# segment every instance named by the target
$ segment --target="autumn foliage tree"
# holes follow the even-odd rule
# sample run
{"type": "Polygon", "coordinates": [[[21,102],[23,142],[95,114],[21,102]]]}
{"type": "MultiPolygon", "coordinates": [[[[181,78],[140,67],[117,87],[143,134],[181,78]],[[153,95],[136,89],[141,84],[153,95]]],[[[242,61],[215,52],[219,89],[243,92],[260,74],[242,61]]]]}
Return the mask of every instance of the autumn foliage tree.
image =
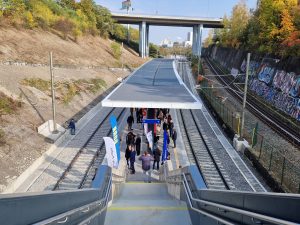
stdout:
{"type": "Polygon", "coordinates": [[[243,48],[248,50],[252,50],[254,49],[259,52],[272,54],[280,56],[299,55],[300,43],[300,10],[297,0],[261,0],[257,9],[250,13],[244,1],[241,1],[233,8],[231,17],[224,16],[224,29],[222,30],[215,31],[219,44],[223,46],[237,48],[243,48]]]}

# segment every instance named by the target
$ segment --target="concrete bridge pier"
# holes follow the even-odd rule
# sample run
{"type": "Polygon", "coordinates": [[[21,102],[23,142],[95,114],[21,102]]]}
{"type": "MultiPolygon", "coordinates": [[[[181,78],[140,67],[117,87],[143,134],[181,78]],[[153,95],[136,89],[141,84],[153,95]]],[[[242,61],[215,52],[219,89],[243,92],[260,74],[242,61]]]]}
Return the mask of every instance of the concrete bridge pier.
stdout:
{"type": "Polygon", "coordinates": [[[143,22],[139,24],[139,49],[140,57],[144,58],[147,57],[148,47],[149,25],[147,26],[146,22],[144,20],[143,22]]]}
{"type": "Polygon", "coordinates": [[[202,44],[202,38],[203,28],[203,24],[193,25],[193,37],[192,52],[194,56],[200,56],[201,58],[202,44]]]}

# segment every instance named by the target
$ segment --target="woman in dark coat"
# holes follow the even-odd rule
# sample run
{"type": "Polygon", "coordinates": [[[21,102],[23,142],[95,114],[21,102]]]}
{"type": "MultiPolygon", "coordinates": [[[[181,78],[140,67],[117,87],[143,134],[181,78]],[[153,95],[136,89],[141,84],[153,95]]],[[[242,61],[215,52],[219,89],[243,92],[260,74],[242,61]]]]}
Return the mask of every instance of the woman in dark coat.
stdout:
{"type": "Polygon", "coordinates": [[[138,133],[136,140],[135,141],[135,145],[136,149],[135,147],[137,155],[138,157],[140,155],[141,143],[141,138],[138,133]]]}
{"type": "Polygon", "coordinates": [[[153,169],[153,171],[155,167],[155,163],[157,163],[157,170],[159,170],[159,164],[161,153],[161,151],[158,147],[154,152],[154,156],[153,169]]]}
{"type": "Polygon", "coordinates": [[[131,153],[130,147],[132,146],[127,145],[125,153],[125,156],[127,163],[128,168],[130,168],[129,161],[131,153]]]}
{"type": "Polygon", "coordinates": [[[130,162],[130,164],[131,174],[135,174],[135,169],[134,164],[135,162],[136,152],[133,146],[131,146],[130,162]]]}

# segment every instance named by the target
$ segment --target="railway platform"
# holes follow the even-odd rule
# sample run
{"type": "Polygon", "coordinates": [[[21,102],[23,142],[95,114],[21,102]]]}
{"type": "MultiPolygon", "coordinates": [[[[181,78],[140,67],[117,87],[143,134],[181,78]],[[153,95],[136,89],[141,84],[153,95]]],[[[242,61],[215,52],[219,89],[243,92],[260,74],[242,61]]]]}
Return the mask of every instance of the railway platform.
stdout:
{"type": "MultiPolygon", "coordinates": [[[[68,137],[49,154],[44,157],[42,161],[14,191],[28,193],[16,193],[0,195],[0,224],[107,224],[151,224],[155,223],[180,224],[270,224],[278,224],[295,225],[300,223],[298,212],[300,205],[300,196],[295,194],[278,194],[265,192],[263,187],[239,157],[212,118],[193,89],[194,86],[186,64],[178,64],[173,60],[158,59],[149,62],[135,72],[102,101],[107,107],[98,107],[82,125],[75,136],[68,137]],[[125,161],[124,154],[126,147],[125,138],[128,133],[126,119],[130,113],[128,108],[123,107],[140,108],[149,108],[149,119],[153,119],[153,108],[170,108],[175,128],[178,132],[177,147],[173,148],[172,139],[169,146],[171,158],[159,170],[152,173],[152,183],[145,183],[138,156],[135,163],[136,173],[130,174],[125,161]],[[103,137],[112,136],[109,119],[112,114],[117,118],[121,145],[121,160],[118,169],[107,167],[103,137]],[[247,185],[248,190],[241,186],[241,182],[247,185]],[[254,187],[256,181],[258,186],[254,187]]],[[[132,132],[142,137],[141,153],[148,148],[141,124],[134,123],[132,132]]],[[[161,136],[162,130],[157,128],[156,133],[161,136]]],[[[158,145],[162,149],[162,136],[158,145]]]]}

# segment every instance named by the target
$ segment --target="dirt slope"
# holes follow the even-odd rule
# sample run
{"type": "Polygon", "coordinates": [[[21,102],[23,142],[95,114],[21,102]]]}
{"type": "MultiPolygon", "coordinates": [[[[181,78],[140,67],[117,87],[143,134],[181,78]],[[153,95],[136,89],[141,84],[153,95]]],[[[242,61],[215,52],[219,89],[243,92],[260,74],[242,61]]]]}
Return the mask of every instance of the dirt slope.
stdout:
{"type": "Polygon", "coordinates": [[[65,40],[53,33],[41,30],[17,30],[13,28],[0,28],[0,62],[13,61],[18,61],[38,64],[36,63],[48,64],[49,58],[49,51],[53,52],[55,64],[67,65],[90,66],[103,66],[116,67],[120,66],[121,62],[132,67],[136,67],[144,61],[135,54],[124,49],[123,54],[120,60],[117,60],[112,57],[111,46],[112,41],[108,39],[106,40],[99,37],[87,36],[79,37],[77,42],[69,38],[65,40]]]}
{"type": "MultiPolygon", "coordinates": [[[[11,28],[0,28],[0,141],[0,192],[4,190],[25,170],[39,157],[48,149],[49,145],[42,136],[37,134],[37,127],[41,125],[44,121],[51,119],[51,99],[49,95],[49,90],[43,91],[23,83],[24,79],[41,79],[49,82],[48,52],[53,50],[54,60],[54,64],[60,66],[55,67],[54,73],[56,82],[74,81],[100,79],[104,81],[105,86],[95,92],[91,92],[80,87],[81,91],[74,96],[68,103],[66,103],[57,99],[57,119],[59,124],[64,125],[71,117],[77,120],[89,110],[94,105],[98,103],[101,99],[101,95],[117,82],[117,77],[123,77],[129,74],[129,71],[112,70],[106,67],[119,67],[122,61],[112,58],[110,46],[112,41],[103,39],[98,37],[88,36],[79,38],[78,42],[75,42],[70,39],[66,40],[61,39],[58,35],[40,30],[18,30],[11,28]],[[21,106],[13,110],[13,113],[1,116],[1,106],[5,95],[17,101],[22,102],[21,106]],[[19,64],[7,65],[5,64],[10,61],[15,62],[25,62],[31,64],[46,64],[40,66],[19,64]]],[[[141,65],[145,61],[129,51],[125,50],[122,58],[124,63],[131,67],[136,67],[141,65]]]]}

